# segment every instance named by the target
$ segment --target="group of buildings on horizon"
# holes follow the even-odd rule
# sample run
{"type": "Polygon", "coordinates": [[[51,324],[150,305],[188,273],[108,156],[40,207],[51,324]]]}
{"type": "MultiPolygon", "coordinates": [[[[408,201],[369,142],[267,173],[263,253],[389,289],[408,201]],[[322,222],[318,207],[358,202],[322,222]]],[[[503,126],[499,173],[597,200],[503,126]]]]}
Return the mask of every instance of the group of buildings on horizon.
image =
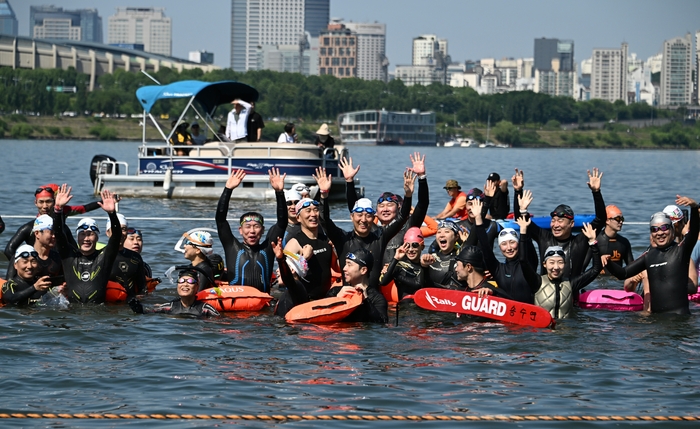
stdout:
{"type": "MultiPolygon", "coordinates": [[[[682,106],[698,104],[698,73],[693,70],[700,70],[700,30],[695,35],[695,45],[690,34],[664,41],[660,53],[644,61],[629,51],[627,43],[613,49],[594,49],[591,56],[578,65],[574,56],[574,41],[551,38],[535,38],[533,57],[453,61],[448,52],[448,41],[433,34],[422,34],[413,39],[412,61],[411,65],[396,65],[393,73],[388,72],[389,61],[386,55],[386,25],[381,23],[356,23],[330,17],[330,0],[231,0],[230,67],[235,71],[264,70],[386,81],[399,78],[407,85],[441,83],[455,87],[471,87],[481,94],[528,90],[555,96],[565,96],[580,100],[602,99],[612,102],[620,100],[627,104],[641,102],[659,106],[682,106]]],[[[139,51],[167,57],[172,57],[172,22],[163,8],[121,7],[108,19],[106,45],[124,50],[139,51]]],[[[104,43],[102,19],[96,9],[67,10],[53,6],[30,6],[30,38],[57,41],[87,42],[97,46],[104,43]]],[[[0,35],[17,36],[19,25],[8,0],[0,0],[0,35]]],[[[214,53],[194,50],[185,62],[213,67],[214,53]]]]}

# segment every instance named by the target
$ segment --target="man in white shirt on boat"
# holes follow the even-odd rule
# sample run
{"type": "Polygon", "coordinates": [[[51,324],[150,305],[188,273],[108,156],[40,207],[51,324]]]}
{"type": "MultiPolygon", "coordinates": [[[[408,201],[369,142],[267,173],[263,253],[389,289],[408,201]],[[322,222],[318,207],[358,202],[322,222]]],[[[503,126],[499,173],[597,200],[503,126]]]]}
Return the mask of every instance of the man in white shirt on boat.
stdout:
{"type": "Polygon", "coordinates": [[[247,140],[247,121],[252,105],[240,99],[236,99],[231,102],[234,106],[233,110],[230,111],[228,115],[226,131],[226,137],[232,142],[242,142],[247,140]]]}

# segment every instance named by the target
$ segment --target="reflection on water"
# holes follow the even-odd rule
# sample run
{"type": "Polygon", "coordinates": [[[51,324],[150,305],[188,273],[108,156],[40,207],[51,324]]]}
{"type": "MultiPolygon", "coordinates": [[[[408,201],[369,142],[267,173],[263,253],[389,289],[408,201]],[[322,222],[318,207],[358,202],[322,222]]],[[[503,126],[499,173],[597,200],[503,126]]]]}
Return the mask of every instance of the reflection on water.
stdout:
{"type": "MultiPolygon", "coordinates": [[[[693,304],[691,317],[651,316],[601,311],[579,311],[573,319],[561,321],[555,331],[521,328],[426,312],[412,305],[402,306],[398,325],[378,326],[320,326],[290,325],[266,312],[205,321],[154,315],[137,316],[124,306],[72,308],[66,311],[47,309],[1,309],[0,313],[3,411],[230,414],[338,414],[361,413],[405,414],[666,415],[694,413],[700,400],[698,367],[700,352],[697,307],[693,304]]],[[[492,170],[506,178],[515,167],[525,169],[526,187],[536,194],[532,212],[543,214],[562,201],[570,204],[577,213],[593,211],[585,170],[596,166],[604,170],[603,194],[607,202],[619,205],[628,221],[644,222],[651,213],[672,202],[676,193],[698,197],[698,153],[661,151],[496,150],[427,148],[432,214],[441,210],[447,199],[442,187],[447,179],[458,179],[463,189],[481,185],[492,170]]],[[[105,153],[135,163],[134,143],[2,142],[0,207],[1,215],[34,215],[33,190],[42,183],[67,181],[74,186],[75,204],[93,200],[87,166],[94,153],[105,153]]],[[[214,227],[215,201],[123,200],[120,209],[128,217],[200,217],[202,221],[139,221],[136,226],[144,230],[144,257],[158,273],[183,260],[172,248],[182,232],[197,226],[214,227]]],[[[401,191],[400,174],[409,163],[410,148],[364,148],[353,149],[353,160],[362,165],[359,177],[373,200],[384,190],[401,191]]],[[[648,242],[645,225],[627,225],[623,231],[639,255],[648,242]]],[[[165,283],[145,303],[163,302],[176,294],[173,286],[165,283]]],[[[0,238],[2,246],[24,219],[5,218],[8,230],[0,238]]],[[[204,422],[168,422],[169,427],[212,426],[204,422]]],[[[231,205],[232,218],[254,205],[231,205]]],[[[337,219],[347,218],[346,209],[338,204],[332,214],[337,219]]],[[[597,285],[618,288],[620,283],[606,278],[597,285]]],[[[71,422],[72,426],[101,427],[97,422],[71,422]]],[[[274,216],[273,205],[262,206],[265,216],[274,216]]],[[[357,424],[334,422],[334,428],[357,424]]],[[[236,422],[261,427],[266,423],[236,422]]],[[[284,423],[302,427],[315,423],[284,423]]],[[[6,422],[19,427],[27,422],[6,422]]]]}

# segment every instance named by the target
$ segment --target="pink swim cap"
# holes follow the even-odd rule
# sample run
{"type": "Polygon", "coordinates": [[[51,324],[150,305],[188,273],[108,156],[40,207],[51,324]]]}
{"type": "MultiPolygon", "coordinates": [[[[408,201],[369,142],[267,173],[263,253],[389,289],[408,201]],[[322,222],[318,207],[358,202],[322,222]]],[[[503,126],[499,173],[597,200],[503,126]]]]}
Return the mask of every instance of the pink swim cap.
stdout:
{"type": "Polygon", "coordinates": [[[423,243],[424,242],[424,238],[419,227],[410,227],[406,232],[404,236],[404,243],[415,242],[419,243],[423,243]]]}

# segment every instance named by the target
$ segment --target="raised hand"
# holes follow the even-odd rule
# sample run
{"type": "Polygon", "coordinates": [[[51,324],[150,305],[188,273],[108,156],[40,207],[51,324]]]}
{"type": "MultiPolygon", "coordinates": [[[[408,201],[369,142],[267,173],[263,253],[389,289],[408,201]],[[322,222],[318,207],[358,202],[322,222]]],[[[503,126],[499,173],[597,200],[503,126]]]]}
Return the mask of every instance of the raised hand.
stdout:
{"type": "Polygon", "coordinates": [[[465,243],[469,236],[469,233],[465,228],[460,226],[460,230],[458,234],[461,241],[465,243]]]}
{"type": "Polygon", "coordinates": [[[116,201],[113,193],[106,189],[103,189],[100,194],[101,194],[102,202],[98,202],[98,205],[104,210],[109,213],[115,211],[116,207],[116,201]]]}
{"type": "Polygon", "coordinates": [[[482,222],[482,217],[483,203],[480,199],[476,198],[471,201],[472,204],[471,209],[475,219],[476,224],[481,224],[482,222]]]}
{"type": "Polygon", "coordinates": [[[273,167],[268,171],[270,183],[275,191],[280,191],[284,190],[284,185],[286,174],[280,175],[278,168],[273,167]]]}
{"type": "Polygon", "coordinates": [[[407,243],[402,244],[404,245],[398,247],[396,250],[395,256],[393,257],[397,260],[400,260],[406,255],[407,249],[408,248],[407,243]]]}
{"type": "Polygon", "coordinates": [[[55,208],[60,209],[68,203],[72,198],[71,192],[72,188],[64,183],[58,189],[54,196],[54,202],[55,208]]]}
{"type": "Polygon", "coordinates": [[[591,227],[590,223],[584,223],[583,225],[582,232],[589,240],[590,241],[594,241],[596,238],[596,230],[591,227]]]}
{"type": "Polygon", "coordinates": [[[313,176],[317,183],[322,194],[322,198],[325,198],[331,187],[332,182],[330,173],[327,176],[325,168],[317,167],[316,172],[313,176]]]}
{"type": "Polygon", "coordinates": [[[601,180],[603,173],[597,168],[593,168],[593,171],[588,170],[587,172],[588,176],[588,180],[587,184],[592,191],[596,192],[600,191],[601,185],[601,180]]]}
{"type": "Polygon", "coordinates": [[[694,200],[690,198],[685,196],[677,195],[676,198],[676,205],[683,206],[689,206],[694,208],[697,207],[697,202],[694,200]]]}
{"type": "Polygon", "coordinates": [[[492,197],[495,195],[497,184],[498,183],[490,180],[487,180],[484,186],[484,192],[485,196],[492,197]]]}
{"type": "Polygon", "coordinates": [[[414,152],[414,154],[409,156],[412,163],[412,170],[415,174],[420,176],[425,174],[425,155],[421,156],[420,152],[414,152]]]}
{"type": "Polygon", "coordinates": [[[529,190],[524,190],[522,196],[518,196],[518,200],[519,206],[521,212],[526,212],[529,206],[533,200],[532,192],[529,190]]]}
{"type": "Polygon", "coordinates": [[[360,164],[355,169],[352,164],[352,157],[349,158],[343,158],[339,161],[338,165],[343,174],[344,177],[347,182],[354,180],[355,175],[360,171],[360,164]]]}
{"type": "Polygon", "coordinates": [[[516,168],[515,170],[515,174],[512,176],[511,180],[515,191],[518,191],[522,189],[524,185],[524,171],[516,168]]]}
{"type": "Polygon", "coordinates": [[[420,260],[421,266],[423,267],[427,267],[431,265],[435,262],[435,257],[431,254],[422,254],[420,260]]]}
{"type": "Polygon", "coordinates": [[[417,176],[415,172],[408,168],[405,169],[404,176],[404,192],[406,197],[410,197],[413,193],[415,188],[415,180],[417,176]]]}
{"type": "Polygon", "coordinates": [[[526,234],[527,228],[531,223],[531,219],[528,218],[527,221],[525,216],[520,216],[514,221],[519,225],[520,229],[520,233],[522,234],[526,234]]]}
{"type": "Polygon", "coordinates": [[[272,241],[271,244],[272,249],[274,254],[277,259],[283,259],[284,257],[282,242],[282,238],[278,237],[277,241],[272,241]]]}
{"type": "Polygon", "coordinates": [[[239,169],[233,171],[227,180],[225,187],[228,189],[234,189],[238,187],[244,178],[245,178],[246,174],[245,170],[239,169]]]}

